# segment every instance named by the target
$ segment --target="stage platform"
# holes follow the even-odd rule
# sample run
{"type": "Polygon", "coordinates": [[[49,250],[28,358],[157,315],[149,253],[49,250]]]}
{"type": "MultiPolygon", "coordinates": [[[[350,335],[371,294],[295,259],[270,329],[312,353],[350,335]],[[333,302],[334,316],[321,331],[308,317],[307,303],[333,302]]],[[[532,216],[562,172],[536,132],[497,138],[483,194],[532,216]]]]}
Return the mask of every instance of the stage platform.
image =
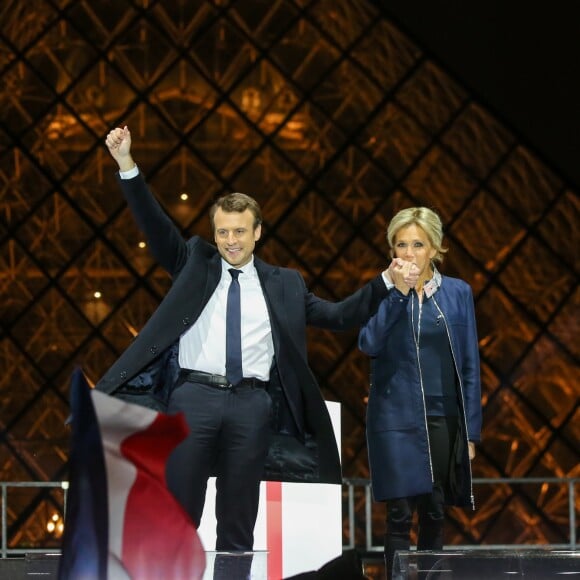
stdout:
{"type": "Polygon", "coordinates": [[[560,578],[580,578],[580,551],[568,551],[564,550],[552,551],[537,549],[528,550],[476,550],[468,552],[447,550],[440,552],[400,552],[395,559],[393,580],[410,580],[422,578],[432,580],[489,580],[515,578],[524,578],[528,580],[554,580],[560,578]]]}
{"type": "MultiPolygon", "coordinates": [[[[414,551],[399,553],[396,559],[393,580],[495,580],[517,578],[528,580],[580,580],[580,551],[536,549],[522,550],[491,550],[476,549],[466,550],[418,553],[414,551]]],[[[238,554],[219,552],[206,552],[207,563],[203,580],[283,580],[268,570],[268,553],[263,551],[238,554]]],[[[358,580],[364,577],[355,573],[358,564],[362,566],[362,571],[368,580],[385,580],[385,568],[378,554],[372,558],[359,554],[355,551],[349,551],[329,562],[319,569],[289,577],[293,580],[358,580]]],[[[51,580],[57,578],[59,554],[29,554],[24,557],[0,559],[0,580],[29,580],[34,579],[51,580]]],[[[167,580],[188,580],[184,579],[162,579],[167,580]]]]}

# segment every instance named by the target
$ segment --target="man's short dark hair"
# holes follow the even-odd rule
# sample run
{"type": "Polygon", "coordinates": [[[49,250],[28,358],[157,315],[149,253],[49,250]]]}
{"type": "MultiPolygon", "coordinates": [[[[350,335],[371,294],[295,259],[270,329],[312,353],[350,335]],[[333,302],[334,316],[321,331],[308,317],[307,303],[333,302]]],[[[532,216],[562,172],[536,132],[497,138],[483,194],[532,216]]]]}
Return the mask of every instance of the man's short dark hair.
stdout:
{"type": "Polygon", "coordinates": [[[217,199],[210,209],[209,215],[212,228],[212,231],[215,231],[215,215],[218,208],[227,213],[237,212],[242,213],[248,208],[254,216],[254,231],[262,222],[262,216],[260,207],[257,201],[250,196],[242,193],[229,193],[217,199]]]}

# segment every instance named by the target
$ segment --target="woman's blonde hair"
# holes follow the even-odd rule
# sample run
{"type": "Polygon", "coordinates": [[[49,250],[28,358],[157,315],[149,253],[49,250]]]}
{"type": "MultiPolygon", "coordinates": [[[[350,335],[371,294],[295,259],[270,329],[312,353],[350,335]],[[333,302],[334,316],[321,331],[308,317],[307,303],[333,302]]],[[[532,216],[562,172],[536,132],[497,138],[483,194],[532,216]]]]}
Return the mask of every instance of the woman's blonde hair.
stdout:
{"type": "Polygon", "coordinates": [[[437,251],[432,261],[442,262],[444,253],[449,250],[443,247],[443,228],[441,220],[438,214],[434,211],[425,207],[412,207],[399,211],[392,219],[387,230],[387,239],[390,249],[391,257],[394,257],[394,242],[397,232],[401,229],[414,224],[421,228],[427,236],[432,246],[437,251]]]}

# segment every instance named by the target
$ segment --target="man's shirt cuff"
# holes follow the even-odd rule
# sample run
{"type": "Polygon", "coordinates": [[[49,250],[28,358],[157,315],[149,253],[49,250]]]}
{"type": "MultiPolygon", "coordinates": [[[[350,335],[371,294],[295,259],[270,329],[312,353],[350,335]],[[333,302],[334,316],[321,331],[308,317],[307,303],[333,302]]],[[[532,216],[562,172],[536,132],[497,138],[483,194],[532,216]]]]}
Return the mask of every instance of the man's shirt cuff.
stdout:
{"type": "Polygon", "coordinates": [[[126,180],[131,179],[139,175],[139,169],[137,165],[135,165],[132,169],[125,171],[120,171],[118,172],[121,179],[126,180]]]}
{"type": "Polygon", "coordinates": [[[381,273],[384,282],[388,291],[394,288],[395,286],[396,285],[392,283],[384,272],[381,273]]]}

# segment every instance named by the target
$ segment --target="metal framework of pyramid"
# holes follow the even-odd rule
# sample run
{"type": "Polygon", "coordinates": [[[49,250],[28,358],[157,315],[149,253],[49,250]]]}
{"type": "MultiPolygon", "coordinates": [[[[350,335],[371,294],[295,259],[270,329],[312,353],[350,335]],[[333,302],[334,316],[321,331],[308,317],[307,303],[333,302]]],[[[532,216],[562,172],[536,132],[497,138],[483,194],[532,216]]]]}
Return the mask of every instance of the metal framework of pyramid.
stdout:
{"type": "MultiPolygon", "coordinates": [[[[144,324],[169,286],[169,279],[149,255],[119,193],[103,138],[112,127],[127,124],[133,130],[134,156],[164,206],[186,234],[210,235],[207,209],[218,194],[239,190],[255,196],[263,207],[265,234],[257,253],[266,261],[300,269],[312,291],[330,300],[342,298],[383,269],[389,261],[384,231],[392,214],[405,206],[426,205],[441,212],[450,249],[441,271],[467,280],[474,289],[482,360],[484,420],[483,442],[473,469],[477,477],[579,477],[579,276],[578,197],[462,87],[364,0],[178,1],[5,0],[0,8],[0,280],[1,289],[0,428],[0,480],[5,481],[58,481],[66,478],[68,391],[71,370],[79,364],[95,382],[144,324]]],[[[453,510],[450,517],[450,543],[567,543],[568,489],[559,483],[516,486],[497,485],[477,488],[477,512],[453,510]]],[[[310,330],[310,363],[327,398],[342,402],[343,470],[346,477],[368,477],[364,426],[369,364],[356,347],[356,332],[339,334],[310,330]]],[[[18,489],[10,493],[8,508],[9,547],[59,545],[46,528],[47,519],[63,510],[61,490],[18,489]]],[[[384,514],[377,505],[372,529],[381,538],[384,514]]]]}

